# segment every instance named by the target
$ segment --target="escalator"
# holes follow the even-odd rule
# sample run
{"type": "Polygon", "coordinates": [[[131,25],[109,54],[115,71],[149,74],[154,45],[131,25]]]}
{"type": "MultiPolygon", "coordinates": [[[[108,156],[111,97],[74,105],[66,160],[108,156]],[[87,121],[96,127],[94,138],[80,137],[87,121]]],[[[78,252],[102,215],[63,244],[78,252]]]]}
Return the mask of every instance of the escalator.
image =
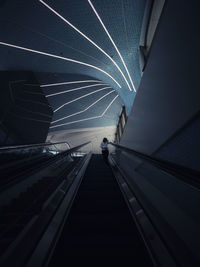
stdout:
{"type": "Polygon", "coordinates": [[[80,265],[87,266],[113,266],[117,264],[122,264],[122,266],[149,266],[154,266],[141,237],[134,222],[130,212],[112,172],[111,168],[104,163],[101,155],[93,155],[86,170],[84,177],[74,201],[66,222],[58,239],[55,249],[49,262],[48,266],[76,266],[80,265]]]}

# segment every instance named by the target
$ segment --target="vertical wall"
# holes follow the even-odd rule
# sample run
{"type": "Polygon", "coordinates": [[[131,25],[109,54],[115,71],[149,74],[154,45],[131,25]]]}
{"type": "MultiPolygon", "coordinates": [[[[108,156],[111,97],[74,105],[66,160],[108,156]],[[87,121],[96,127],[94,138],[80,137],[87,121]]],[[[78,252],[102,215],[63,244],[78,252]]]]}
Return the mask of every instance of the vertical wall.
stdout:
{"type": "MultiPolygon", "coordinates": [[[[200,117],[199,60],[200,48],[199,31],[200,18],[198,10],[198,1],[179,1],[167,0],[152,45],[148,60],[136,98],[123,135],[120,144],[138,151],[191,168],[199,170],[199,159],[200,143],[199,139],[200,127],[200,117]]],[[[200,219],[199,206],[200,198],[199,189],[192,186],[146,163],[123,151],[119,151],[116,157],[117,163],[126,175],[126,179],[148,215],[163,239],[178,266],[200,266],[199,245],[199,239],[200,233],[199,229],[200,219]]]]}
{"type": "Polygon", "coordinates": [[[198,34],[199,30],[199,18],[197,1],[174,1],[170,0],[166,2],[152,45],[149,57],[139,89],[136,96],[135,100],[121,143],[122,145],[127,146],[144,153],[152,154],[189,120],[197,113],[200,108],[199,71],[198,64],[199,50],[200,42],[198,34]]]}

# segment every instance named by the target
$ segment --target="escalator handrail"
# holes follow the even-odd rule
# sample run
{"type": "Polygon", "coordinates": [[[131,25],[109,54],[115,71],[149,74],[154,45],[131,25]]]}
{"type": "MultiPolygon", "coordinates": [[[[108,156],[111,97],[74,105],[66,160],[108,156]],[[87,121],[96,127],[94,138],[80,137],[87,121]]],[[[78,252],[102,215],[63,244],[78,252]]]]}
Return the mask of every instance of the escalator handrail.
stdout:
{"type": "MultiPolygon", "coordinates": [[[[55,155],[53,155],[49,158],[44,161],[43,163],[43,161],[38,165],[37,163],[37,166],[33,166],[27,170],[23,170],[23,171],[18,173],[9,180],[9,183],[4,184],[4,186],[1,186],[0,191],[2,191],[9,187],[10,186],[25,178],[26,178],[26,176],[31,174],[34,170],[34,174],[35,173],[40,170],[41,167],[44,167],[48,165],[49,164],[53,164],[51,163],[55,161],[61,159],[67,155],[72,153],[72,152],[76,151],[80,148],[87,145],[88,144],[92,142],[90,141],[85,143],[84,143],[69,149],[65,151],[63,151],[55,155]]],[[[31,162],[31,160],[28,161],[31,162]]]]}
{"type": "Polygon", "coordinates": [[[36,148],[41,147],[54,145],[61,144],[67,144],[69,147],[70,149],[70,146],[68,142],[66,141],[61,141],[63,142],[58,142],[50,143],[52,142],[46,143],[31,144],[27,145],[22,145],[6,146],[0,147],[0,151],[6,150],[19,149],[32,148],[36,148]]]}
{"type": "Polygon", "coordinates": [[[158,159],[152,156],[150,156],[126,147],[121,145],[116,144],[111,142],[110,144],[114,146],[123,151],[125,151],[136,156],[137,157],[144,160],[157,168],[158,168],[180,179],[190,185],[194,187],[200,188],[200,172],[196,170],[168,161],[158,159]]]}

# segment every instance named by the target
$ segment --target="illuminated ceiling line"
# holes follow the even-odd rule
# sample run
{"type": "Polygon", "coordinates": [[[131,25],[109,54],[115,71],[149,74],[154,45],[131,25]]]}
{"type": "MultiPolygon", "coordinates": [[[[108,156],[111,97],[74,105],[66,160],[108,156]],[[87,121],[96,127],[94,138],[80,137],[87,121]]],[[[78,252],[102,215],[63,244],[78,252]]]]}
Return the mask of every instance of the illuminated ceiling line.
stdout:
{"type": "Polygon", "coordinates": [[[11,44],[3,42],[0,42],[0,45],[2,45],[15,48],[26,51],[30,52],[47,56],[55,58],[60,59],[71,62],[86,66],[98,70],[103,73],[107,75],[109,77],[121,88],[121,86],[110,74],[103,70],[93,65],[83,62],[68,58],[63,57],[48,53],[40,51],[27,48],[11,44]]]}
{"type": "Polygon", "coordinates": [[[47,4],[42,0],[39,0],[39,2],[40,2],[44,5],[56,15],[71,27],[86,39],[91,43],[106,56],[108,57],[117,68],[121,74],[127,85],[130,91],[132,91],[132,90],[124,74],[118,65],[113,59],[110,55],[109,55],[100,47],[93,41],[87,36],[83,33],[71,23],[66,19],[62,16],[56,11],[47,4]]]}
{"type": "Polygon", "coordinates": [[[57,125],[53,126],[48,127],[52,129],[53,128],[54,128],[67,125],[76,123],[85,121],[99,118],[103,117],[106,112],[109,108],[119,95],[115,96],[114,98],[109,104],[101,115],[92,117],[79,120],[70,122],[57,125]]]}
{"type": "Polygon", "coordinates": [[[101,83],[101,84],[90,85],[76,88],[63,91],[47,95],[45,96],[48,97],[49,97],[57,95],[71,92],[87,88],[98,86],[103,85],[107,85],[105,83],[101,83]]]}
{"type": "Polygon", "coordinates": [[[43,37],[59,44],[66,47],[71,49],[81,54],[90,58],[91,58],[99,63],[100,63],[106,66],[106,67],[110,67],[107,65],[102,61],[82,51],[69,45],[68,45],[61,41],[55,39],[45,34],[31,28],[27,26],[25,26],[19,23],[11,21],[7,19],[1,19],[1,21],[8,22],[18,26],[29,31],[30,32],[35,33],[33,34],[37,34],[43,37]]]}
{"type": "Polygon", "coordinates": [[[56,86],[69,84],[84,83],[94,82],[98,83],[102,83],[102,81],[96,80],[85,80],[81,81],[77,81],[65,82],[50,84],[44,84],[39,86],[42,87],[47,87],[56,86]]]}
{"type": "Polygon", "coordinates": [[[101,24],[109,38],[118,54],[122,62],[127,73],[132,86],[135,92],[136,92],[136,90],[131,77],[127,67],[122,56],[115,43],[108,31],[100,17],[93,5],[90,0],[88,0],[89,3],[94,12],[101,24]]]}
{"type": "Polygon", "coordinates": [[[43,85],[35,84],[24,84],[27,86],[39,86],[43,88],[44,87],[50,87],[64,85],[69,84],[84,83],[88,83],[93,82],[100,83],[103,81],[95,80],[84,80],[82,81],[78,81],[64,82],[49,84],[41,84],[43,85]]]}
{"type": "Polygon", "coordinates": [[[82,113],[88,110],[89,109],[104,98],[115,91],[116,90],[113,90],[103,96],[101,97],[86,108],[80,111],[69,115],[64,117],[51,122],[51,124],[53,124],[57,122],[68,118],[82,113]]]}
{"type": "Polygon", "coordinates": [[[63,107],[71,103],[78,101],[78,100],[86,97],[93,94],[97,93],[97,92],[111,88],[112,87],[105,87],[100,89],[99,89],[93,92],[87,94],[80,97],[76,98],[75,99],[68,102],[67,102],[59,107],[53,111],[54,113],[61,109],[63,107]]]}

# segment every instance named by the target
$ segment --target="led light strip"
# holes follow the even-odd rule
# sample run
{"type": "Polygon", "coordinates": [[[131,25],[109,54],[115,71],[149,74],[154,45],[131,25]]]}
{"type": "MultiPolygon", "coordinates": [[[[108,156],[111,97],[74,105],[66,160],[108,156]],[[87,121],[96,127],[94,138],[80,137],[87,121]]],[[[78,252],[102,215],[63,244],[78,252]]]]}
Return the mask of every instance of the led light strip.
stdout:
{"type": "Polygon", "coordinates": [[[65,82],[50,84],[44,84],[39,86],[42,87],[46,87],[57,86],[69,84],[84,83],[96,82],[97,83],[102,83],[102,81],[96,80],[85,80],[81,81],[77,81],[65,82]]]}
{"type": "Polygon", "coordinates": [[[98,71],[102,72],[112,79],[121,89],[121,86],[110,74],[103,70],[93,65],[83,62],[68,58],[63,57],[48,53],[40,51],[27,48],[11,44],[3,42],[0,42],[0,45],[2,45],[19,49],[26,51],[47,56],[68,61],[82,65],[93,68],[93,69],[100,70],[98,71]]]}
{"type": "Polygon", "coordinates": [[[113,90],[108,93],[101,97],[86,108],[80,111],[69,115],[62,118],[56,120],[50,123],[53,124],[57,122],[68,118],[82,113],[86,111],[97,103],[104,98],[115,91],[116,90],[113,90]]]}
{"type": "Polygon", "coordinates": [[[76,123],[85,121],[99,118],[103,117],[106,112],[112,104],[116,99],[117,97],[118,99],[119,95],[115,96],[114,98],[109,104],[101,115],[93,117],[83,119],[75,121],[70,122],[57,125],[48,127],[52,129],[53,128],[54,128],[67,125],[76,123]]]}
{"type": "Polygon", "coordinates": [[[105,87],[100,89],[99,89],[95,91],[82,96],[68,102],[62,105],[53,111],[55,113],[56,112],[65,106],[69,104],[77,101],[90,95],[97,93],[97,92],[111,88],[112,87],[105,87]]]}
{"type": "Polygon", "coordinates": [[[45,96],[48,97],[49,97],[57,95],[66,93],[79,90],[92,87],[103,85],[107,85],[104,83],[99,84],[101,83],[98,84],[85,86],[84,87],[80,87],[68,90],[62,91],[60,92],[47,95],[45,96]]]}
{"type": "Polygon", "coordinates": [[[93,82],[100,83],[103,81],[95,80],[86,80],[82,81],[78,81],[64,82],[59,83],[47,84],[40,85],[36,84],[24,84],[27,86],[35,86],[46,87],[50,87],[64,85],[69,84],[84,83],[88,83],[93,82]]]}
{"type": "Polygon", "coordinates": [[[124,74],[118,65],[113,59],[111,56],[110,56],[100,47],[93,41],[87,36],[82,32],[66,19],[62,16],[56,11],[47,4],[42,0],[39,0],[39,2],[40,2],[44,5],[51,11],[60,18],[71,27],[86,39],[91,43],[98,49],[106,56],[110,59],[117,68],[121,74],[127,85],[130,91],[132,91],[132,90],[124,74]]]}
{"type": "Polygon", "coordinates": [[[93,5],[90,0],[88,0],[89,3],[95,14],[100,22],[109,38],[118,54],[122,62],[127,73],[130,80],[132,86],[135,92],[136,92],[136,90],[131,77],[127,67],[124,61],[122,56],[121,55],[121,54],[118,49],[114,41],[110,35],[108,31],[100,17],[93,5]]]}

